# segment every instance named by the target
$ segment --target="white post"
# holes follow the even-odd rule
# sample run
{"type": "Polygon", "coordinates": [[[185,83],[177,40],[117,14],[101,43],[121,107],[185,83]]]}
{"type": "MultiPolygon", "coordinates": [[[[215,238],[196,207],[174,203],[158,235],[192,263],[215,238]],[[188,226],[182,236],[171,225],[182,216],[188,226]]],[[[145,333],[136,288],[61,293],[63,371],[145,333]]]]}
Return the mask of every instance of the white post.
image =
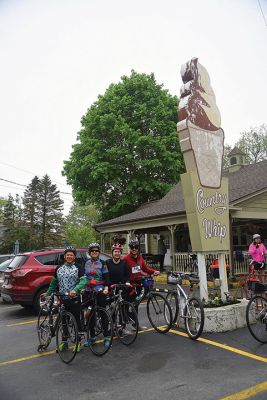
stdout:
{"type": "Polygon", "coordinates": [[[208,301],[208,292],[207,281],[206,268],[205,255],[202,253],[198,252],[197,254],[198,264],[198,270],[200,281],[200,296],[201,302],[204,298],[205,301],[208,301]]]}
{"type": "Polygon", "coordinates": [[[222,301],[226,302],[226,297],[225,293],[229,292],[228,291],[228,284],[226,267],[225,258],[225,254],[223,253],[219,253],[218,256],[219,275],[220,279],[221,289],[221,297],[222,301]]]}

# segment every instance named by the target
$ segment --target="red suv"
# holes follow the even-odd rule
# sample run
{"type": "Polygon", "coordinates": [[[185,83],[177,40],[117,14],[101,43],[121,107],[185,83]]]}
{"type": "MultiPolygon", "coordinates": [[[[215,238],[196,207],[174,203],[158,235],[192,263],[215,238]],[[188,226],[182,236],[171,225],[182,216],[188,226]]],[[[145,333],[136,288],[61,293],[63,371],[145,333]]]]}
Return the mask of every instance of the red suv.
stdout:
{"type": "MultiPolygon", "coordinates": [[[[25,253],[17,255],[13,260],[5,272],[4,281],[1,292],[3,300],[10,303],[17,303],[25,307],[33,307],[38,313],[40,305],[40,295],[46,291],[54,274],[55,270],[58,265],[63,264],[64,258],[64,249],[53,249],[51,250],[44,250],[25,253]]],[[[83,248],[84,249],[77,249],[76,264],[83,266],[88,256],[87,249],[83,248]]],[[[101,259],[105,260],[110,257],[105,254],[101,253],[101,259]]]]}

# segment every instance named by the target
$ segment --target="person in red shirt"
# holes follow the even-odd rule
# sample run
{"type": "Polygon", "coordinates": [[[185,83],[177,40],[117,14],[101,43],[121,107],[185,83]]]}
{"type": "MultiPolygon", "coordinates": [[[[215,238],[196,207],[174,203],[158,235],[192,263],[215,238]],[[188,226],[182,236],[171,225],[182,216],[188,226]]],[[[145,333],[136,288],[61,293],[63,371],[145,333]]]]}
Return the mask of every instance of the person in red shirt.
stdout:
{"type": "MultiPolygon", "coordinates": [[[[129,242],[129,248],[130,250],[128,254],[123,257],[123,258],[127,263],[130,275],[130,283],[132,284],[141,282],[141,276],[152,275],[158,275],[159,271],[152,268],[147,265],[143,258],[139,253],[139,244],[138,240],[134,239],[129,242]]],[[[135,297],[141,293],[142,287],[136,287],[135,295],[129,297],[128,301],[133,301],[135,297]]],[[[139,326],[140,331],[147,328],[139,326]]],[[[136,306],[136,311],[138,314],[138,306],[136,306]]]]}

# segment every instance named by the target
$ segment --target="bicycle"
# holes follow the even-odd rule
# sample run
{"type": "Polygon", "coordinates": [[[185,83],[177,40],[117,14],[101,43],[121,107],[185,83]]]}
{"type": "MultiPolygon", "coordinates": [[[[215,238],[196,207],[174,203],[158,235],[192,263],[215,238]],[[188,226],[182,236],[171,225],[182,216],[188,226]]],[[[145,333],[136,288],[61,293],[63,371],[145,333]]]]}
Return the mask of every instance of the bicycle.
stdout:
{"type": "Polygon", "coordinates": [[[172,271],[168,276],[168,284],[176,285],[176,290],[167,290],[168,293],[166,299],[171,307],[173,318],[173,323],[179,325],[179,320],[182,319],[184,320],[185,327],[188,334],[191,339],[196,340],[201,334],[203,330],[204,324],[204,310],[203,305],[201,301],[194,297],[189,298],[184,290],[181,285],[182,283],[182,279],[188,278],[190,282],[190,292],[193,288],[193,284],[198,283],[199,279],[197,275],[193,273],[186,274],[176,271],[172,271]]]}
{"type": "Polygon", "coordinates": [[[84,326],[84,330],[86,333],[87,342],[88,346],[94,355],[98,356],[102,356],[107,353],[110,349],[112,345],[113,335],[113,322],[110,314],[105,308],[97,306],[97,294],[103,290],[91,292],[91,298],[86,300],[82,302],[81,309],[81,318],[82,326],[84,326]],[[87,321],[85,321],[83,312],[84,306],[88,304],[90,304],[88,308],[89,314],[87,321]],[[109,343],[107,347],[105,342],[106,339],[109,339],[109,343]]]}
{"type": "Polygon", "coordinates": [[[74,316],[70,312],[65,309],[64,300],[71,298],[67,295],[65,295],[55,292],[43,302],[40,302],[40,310],[38,318],[37,327],[39,342],[40,343],[37,350],[40,352],[45,350],[49,345],[53,337],[56,336],[56,350],[62,361],[67,364],[71,362],[75,357],[77,352],[79,339],[77,323],[74,316]]]}
{"type": "Polygon", "coordinates": [[[251,282],[251,290],[256,294],[252,297],[247,305],[246,310],[246,321],[249,331],[254,338],[258,341],[262,343],[267,343],[267,299],[261,293],[267,292],[267,284],[257,281],[253,281],[255,282],[251,282]]]}
{"type": "Polygon", "coordinates": [[[116,334],[119,340],[125,345],[129,345],[133,344],[137,337],[138,333],[138,318],[137,313],[132,303],[128,302],[123,299],[123,292],[130,287],[125,284],[112,284],[111,287],[111,293],[109,299],[111,303],[108,309],[114,324],[116,334]]]}
{"type": "Polygon", "coordinates": [[[152,276],[146,276],[141,279],[141,283],[133,284],[133,286],[142,287],[142,291],[140,295],[136,297],[132,304],[137,308],[142,301],[147,300],[146,309],[148,318],[153,328],[158,332],[164,334],[170,330],[172,326],[172,313],[171,308],[164,296],[158,293],[159,289],[154,289],[154,280],[152,276]]]}

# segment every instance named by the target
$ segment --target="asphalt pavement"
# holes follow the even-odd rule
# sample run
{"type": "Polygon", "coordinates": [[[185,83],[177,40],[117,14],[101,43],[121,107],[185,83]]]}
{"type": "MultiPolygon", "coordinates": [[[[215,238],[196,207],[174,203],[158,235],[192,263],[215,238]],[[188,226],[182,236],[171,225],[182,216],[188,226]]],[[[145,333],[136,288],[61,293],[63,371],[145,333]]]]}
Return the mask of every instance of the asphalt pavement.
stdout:
{"type": "Polygon", "coordinates": [[[244,399],[267,400],[267,345],[262,345],[253,339],[246,328],[219,334],[206,334],[196,341],[192,341],[182,330],[174,329],[164,336],[152,330],[146,316],[145,305],[141,305],[140,314],[140,322],[147,325],[148,329],[140,333],[135,343],[128,347],[114,340],[112,349],[104,356],[100,358],[93,355],[89,349],[84,348],[70,365],[63,364],[55,352],[55,339],[46,351],[42,356],[37,351],[36,315],[15,305],[8,305],[0,303],[0,341],[1,345],[0,366],[0,399],[7,400],[57,400],[99,400],[126,400],[182,399],[199,400],[237,400],[244,399]]]}

